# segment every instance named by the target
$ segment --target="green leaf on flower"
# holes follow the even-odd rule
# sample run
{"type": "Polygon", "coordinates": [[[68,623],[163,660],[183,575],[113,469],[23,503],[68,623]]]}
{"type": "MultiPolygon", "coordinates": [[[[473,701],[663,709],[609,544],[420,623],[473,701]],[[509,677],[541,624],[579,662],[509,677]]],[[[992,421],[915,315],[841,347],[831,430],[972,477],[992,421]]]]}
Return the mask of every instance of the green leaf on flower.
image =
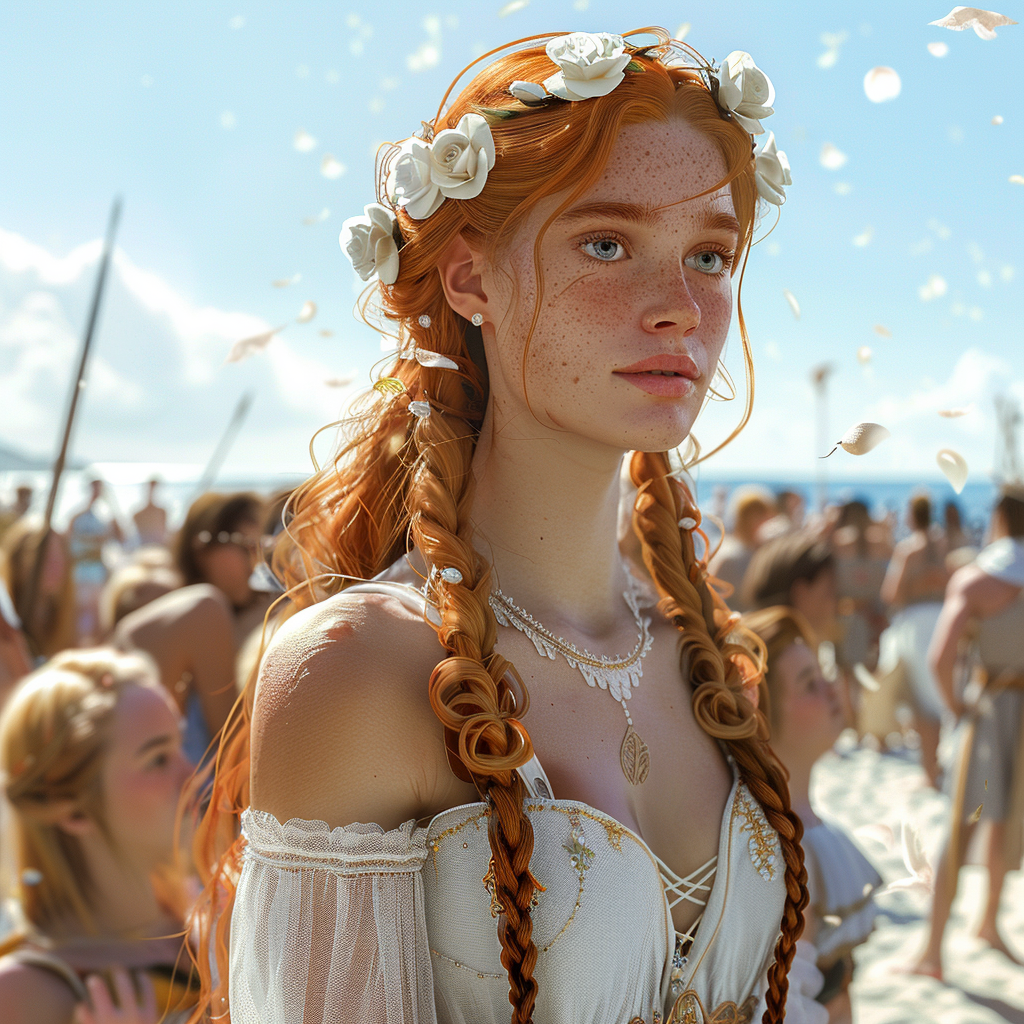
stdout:
{"type": "Polygon", "coordinates": [[[522,112],[516,110],[504,108],[477,107],[477,109],[484,118],[491,122],[511,119],[517,117],[522,112]]]}
{"type": "Polygon", "coordinates": [[[634,60],[632,60],[626,65],[625,70],[631,72],[643,72],[645,69],[642,64],[634,60]]]}

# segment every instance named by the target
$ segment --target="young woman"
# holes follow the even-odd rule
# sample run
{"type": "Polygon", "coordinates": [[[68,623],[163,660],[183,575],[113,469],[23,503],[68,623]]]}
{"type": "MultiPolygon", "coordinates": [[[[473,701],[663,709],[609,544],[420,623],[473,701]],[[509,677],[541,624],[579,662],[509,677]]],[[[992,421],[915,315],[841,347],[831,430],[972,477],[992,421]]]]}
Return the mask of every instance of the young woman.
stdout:
{"type": "Polygon", "coordinates": [[[141,1024],[185,1020],[198,995],[190,985],[190,964],[182,949],[183,892],[173,880],[175,825],[179,796],[192,767],[181,751],[180,717],[146,659],[101,649],[62,652],[21,682],[6,702],[0,722],[0,765],[8,810],[4,818],[11,849],[4,859],[5,896],[13,897],[21,926],[0,945],[0,1004],[6,1024],[61,1024],[71,1022],[79,1005],[82,1022],[132,1021],[141,1024]]]}
{"type": "Polygon", "coordinates": [[[742,622],[764,641],[767,653],[766,708],[772,731],[772,748],[788,770],[791,805],[804,824],[803,847],[806,854],[810,900],[805,936],[815,944],[823,985],[815,998],[828,1009],[830,1024],[850,1024],[852,1018],[849,988],[853,973],[852,951],[872,933],[876,911],[871,894],[881,883],[881,878],[843,829],[818,817],[809,799],[812,766],[831,749],[844,726],[843,708],[834,684],[825,679],[817,658],[817,640],[804,615],[792,608],[777,606],[746,614],[742,622]]]}
{"type": "Polygon", "coordinates": [[[245,711],[226,728],[207,833],[220,838],[241,811],[243,836],[209,870],[206,942],[219,947],[210,1013],[243,1022],[620,1022],[752,1020],[763,993],[765,1022],[805,1020],[800,987],[787,985],[806,897],[797,818],[752,700],[759,661],[708,588],[693,540],[700,517],[666,453],[686,441],[717,368],[732,317],[732,278],[752,242],[759,194],[781,204],[789,171],[771,136],[753,151],[774,90],[747,54],[733,53],[719,69],[657,29],[629,37],[584,33],[523,41],[484,69],[415,137],[383,155],[377,203],[346,224],[341,241],[364,279],[377,272],[380,308],[401,343],[388,377],[377,382],[349,445],[298,493],[281,565],[303,564],[307,580],[288,573],[300,611],[276,633],[245,711]],[[653,589],[632,582],[617,549],[619,471],[626,457],[637,492],[634,521],[653,589]]]}

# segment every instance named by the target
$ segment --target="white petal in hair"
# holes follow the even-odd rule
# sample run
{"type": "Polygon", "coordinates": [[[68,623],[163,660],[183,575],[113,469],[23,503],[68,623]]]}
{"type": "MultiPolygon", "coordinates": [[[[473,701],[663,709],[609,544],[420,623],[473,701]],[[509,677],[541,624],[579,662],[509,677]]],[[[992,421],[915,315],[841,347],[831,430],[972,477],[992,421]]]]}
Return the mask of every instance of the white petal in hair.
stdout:
{"type": "Polygon", "coordinates": [[[759,195],[770,204],[780,206],[786,202],[785,186],[792,185],[791,169],[786,154],[776,148],[774,133],[769,132],[768,137],[760,149],[755,152],[755,179],[759,195]]]}
{"type": "Polygon", "coordinates": [[[531,106],[539,105],[546,101],[550,95],[543,86],[532,82],[518,80],[512,82],[508,90],[513,97],[526,105],[531,106]]]}
{"type": "Polygon", "coordinates": [[[421,419],[429,417],[431,412],[431,407],[428,400],[419,400],[417,401],[410,401],[408,408],[412,414],[421,419]]]}
{"type": "Polygon", "coordinates": [[[458,364],[448,357],[442,354],[421,348],[415,348],[412,353],[412,357],[422,366],[430,368],[437,368],[459,370],[458,364]]]}

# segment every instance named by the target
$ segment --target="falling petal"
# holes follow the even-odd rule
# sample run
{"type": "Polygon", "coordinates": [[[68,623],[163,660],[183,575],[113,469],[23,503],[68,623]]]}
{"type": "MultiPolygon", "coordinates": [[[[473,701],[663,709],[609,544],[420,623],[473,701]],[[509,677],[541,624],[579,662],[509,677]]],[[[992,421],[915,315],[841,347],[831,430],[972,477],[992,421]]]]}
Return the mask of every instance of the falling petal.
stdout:
{"type": "Polygon", "coordinates": [[[1014,25],[1018,23],[1004,15],[972,7],[957,6],[944,18],[928,23],[931,25],[961,31],[967,28],[972,28],[979,37],[985,40],[991,40],[996,38],[996,27],[1007,25],[1014,25]]]}
{"type": "Polygon", "coordinates": [[[441,55],[439,47],[432,42],[425,42],[415,52],[407,57],[407,67],[412,72],[417,72],[433,68],[439,63],[441,55]]]}
{"type": "Polygon", "coordinates": [[[968,466],[966,460],[958,453],[951,449],[942,449],[937,453],[936,460],[939,467],[957,494],[961,493],[966,483],[968,475],[968,466]]]}
{"type": "Polygon", "coordinates": [[[324,207],[319,214],[303,218],[303,224],[308,225],[319,223],[329,218],[330,214],[329,208],[324,207]]]}
{"type": "Polygon", "coordinates": [[[320,171],[323,176],[329,179],[336,179],[345,173],[346,167],[330,154],[326,154],[321,161],[320,171]]]}
{"type": "Polygon", "coordinates": [[[824,923],[832,927],[838,928],[842,923],[842,919],[839,915],[827,914],[822,919],[824,923]]]}
{"type": "Polygon", "coordinates": [[[980,819],[983,809],[984,804],[979,804],[979,805],[972,814],[968,817],[967,822],[970,824],[976,824],[980,819]]]}
{"type": "Polygon", "coordinates": [[[870,363],[873,353],[871,348],[867,346],[860,346],[857,351],[857,359],[862,365],[866,365],[870,363]]]}
{"type": "Polygon", "coordinates": [[[269,331],[237,341],[232,347],[224,363],[239,362],[266,347],[275,335],[284,329],[284,325],[269,331]]]}
{"type": "Polygon", "coordinates": [[[864,247],[868,245],[873,238],[874,230],[872,226],[867,226],[862,232],[853,238],[853,244],[859,247],[864,247]]]}
{"type": "Polygon", "coordinates": [[[397,378],[386,377],[377,380],[373,385],[374,390],[383,395],[390,394],[395,395],[402,394],[406,389],[405,384],[397,378]]]}
{"type": "Polygon", "coordinates": [[[419,348],[413,349],[413,356],[418,363],[424,367],[450,369],[459,370],[458,364],[448,357],[442,354],[419,348]]]}
{"type": "Polygon", "coordinates": [[[884,338],[892,338],[892,333],[888,328],[881,324],[876,324],[873,329],[875,333],[884,338]]]}
{"type": "Polygon", "coordinates": [[[911,875],[919,878],[929,873],[931,869],[924,853],[923,846],[917,826],[909,820],[904,820],[901,829],[901,843],[904,864],[911,875]]]}
{"type": "Polygon", "coordinates": [[[927,50],[935,57],[940,58],[946,56],[950,50],[948,46],[945,42],[937,41],[927,43],[927,50]]]}
{"type": "Polygon", "coordinates": [[[859,662],[854,665],[853,669],[854,675],[858,683],[866,690],[873,692],[878,692],[881,688],[879,683],[873,674],[863,664],[859,662]]]}
{"type": "Polygon", "coordinates": [[[220,126],[226,130],[231,130],[235,128],[237,124],[236,118],[233,112],[226,110],[220,115],[220,126]]]}
{"type": "Polygon", "coordinates": [[[1024,175],[1014,174],[1009,177],[1009,182],[1015,184],[1024,185],[1024,175]]]}
{"type": "Polygon", "coordinates": [[[680,24],[675,33],[673,38],[680,41],[684,41],[691,29],[691,23],[685,22],[680,24]]]}
{"type": "Polygon", "coordinates": [[[431,409],[429,401],[422,400],[420,401],[410,401],[408,408],[412,414],[421,419],[429,417],[431,409]]]}
{"type": "Polygon", "coordinates": [[[301,279],[301,273],[296,273],[290,278],[279,279],[272,282],[272,287],[283,288],[298,283],[301,279]]]}
{"type": "Polygon", "coordinates": [[[991,122],[992,125],[997,126],[1003,124],[1004,120],[1003,115],[996,115],[992,117],[991,122]]]}
{"type": "Polygon", "coordinates": [[[930,895],[934,890],[934,885],[930,880],[914,877],[908,877],[906,878],[897,880],[890,883],[881,890],[881,894],[885,894],[895,892],[900,892],[917,893],[923,895],[930,895]]]}
{"type": "Polygon", "coordinates": [[[800,320],[801,310],[798,301],[793,293],[788,289],[783,289],[783,294],[793,313],[796,319],[800,320]]]}
{"type": "Polygon", "coordinates": [[[839,56],[839,51],[836,49],[828,49],[819,55],[816,61],[818,67],[822,69],[828,69],[832,67],[837,63],[839,56]]]}
{"type": "Polygon", "coordinates": [[[341,388],[349,385],[357,378],[355,373],[350,374],[325,380],[324,384],[329,387],[341,388]]]}
{"type": "Polygon", "coordinates": [[[874,103],[879,103],[894,99],[901,93],[901,81],[897,72],[890,67],[880,66],[868,71],[864,79],[863,86],[867,98],[874,103]]]}
{"type": "Polygon", "coordinates": [[[852,191],[852,185],[847,182],[837,182],[833,187],[836,194],[846,196],[852,191]]]}
{"type": "Polygon", "coordinates": [[[297,318],[297,323],[306,323],[312,320],[315,316],[317,312],[317,305],[312,301],[305,301],[297,318]]]}
{"type": "Polygon", "coordinates": [[[919,288],[919,296],[922,301],[930,301],[931,299],[943,297],[947,290],[947,282],[940,275],[934,274],[929,277],[926,284],[919,288]]]}
{"type": "Polygon", "coordinates": [[[850,454],[859,455],[866,454],[890,436],[890,430],[876,423],[862,422],[850,428],[837,444],[850,454]]]}
{"type": "Polygon", "coordinates": [[[840,150],[832,143],[826,142],[820,151],[819,160],[822,166],[830,170],[835,170],[841,167],[846,163],[848,159],[847,155],[840,150]]]}
{"type": "Polygon", "coordinates": [[[305,153],[310,151],[315,148],[317,144],[317,140],[310,135],[305,130],[300,129],[295,135],[293,139],[293,146],[297,151],[305,153]]]}
{"type": "Polygon", "coordinates": [[[333,337],[334,332],[328,329],[322,329],[317,332],[320,337],[327,338],[333,337]]]}
{"type": "Polygon", "coordinates": [[[948,418],[958,418],[968,414],[973,410],[973,403],[967,406],[959,408],[954,408],[939,410],[939,415],[948,418]]]}
{"type": "Polygon", "coordinates": [[[497,15],[501,19],[511,14],[523,9],[528,6],[530,0],[511,0],[498,10],[497,15]]]}

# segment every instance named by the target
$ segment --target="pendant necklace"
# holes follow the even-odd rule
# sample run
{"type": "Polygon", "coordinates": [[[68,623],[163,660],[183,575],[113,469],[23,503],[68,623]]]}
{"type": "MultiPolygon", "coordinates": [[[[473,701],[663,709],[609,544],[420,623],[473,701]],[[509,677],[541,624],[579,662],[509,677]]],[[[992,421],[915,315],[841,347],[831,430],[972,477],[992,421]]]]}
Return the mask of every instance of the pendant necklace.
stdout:
{"type": "Polygon", "coordinates": [[[573,667],[579,670],[589,686],[606,690],[622,705],[628,725],[620,749],[620,762],[624,775],[631,785],[641,785],[649,775],[650,760],[647,746],[636,731],[626,702],[642,675],[642,662],[654,642],[649,630],[651,620],[640,613],[636,582],[631,577],[623,597],[632,614],[639,635],[635,648],[625,657],[596,656],[555,635],[499,589],[493,590],[489,597],[489,602],[499,624],[512,627],[529,637],[539,654],[554,661],[558,653],[573,667]]]}

